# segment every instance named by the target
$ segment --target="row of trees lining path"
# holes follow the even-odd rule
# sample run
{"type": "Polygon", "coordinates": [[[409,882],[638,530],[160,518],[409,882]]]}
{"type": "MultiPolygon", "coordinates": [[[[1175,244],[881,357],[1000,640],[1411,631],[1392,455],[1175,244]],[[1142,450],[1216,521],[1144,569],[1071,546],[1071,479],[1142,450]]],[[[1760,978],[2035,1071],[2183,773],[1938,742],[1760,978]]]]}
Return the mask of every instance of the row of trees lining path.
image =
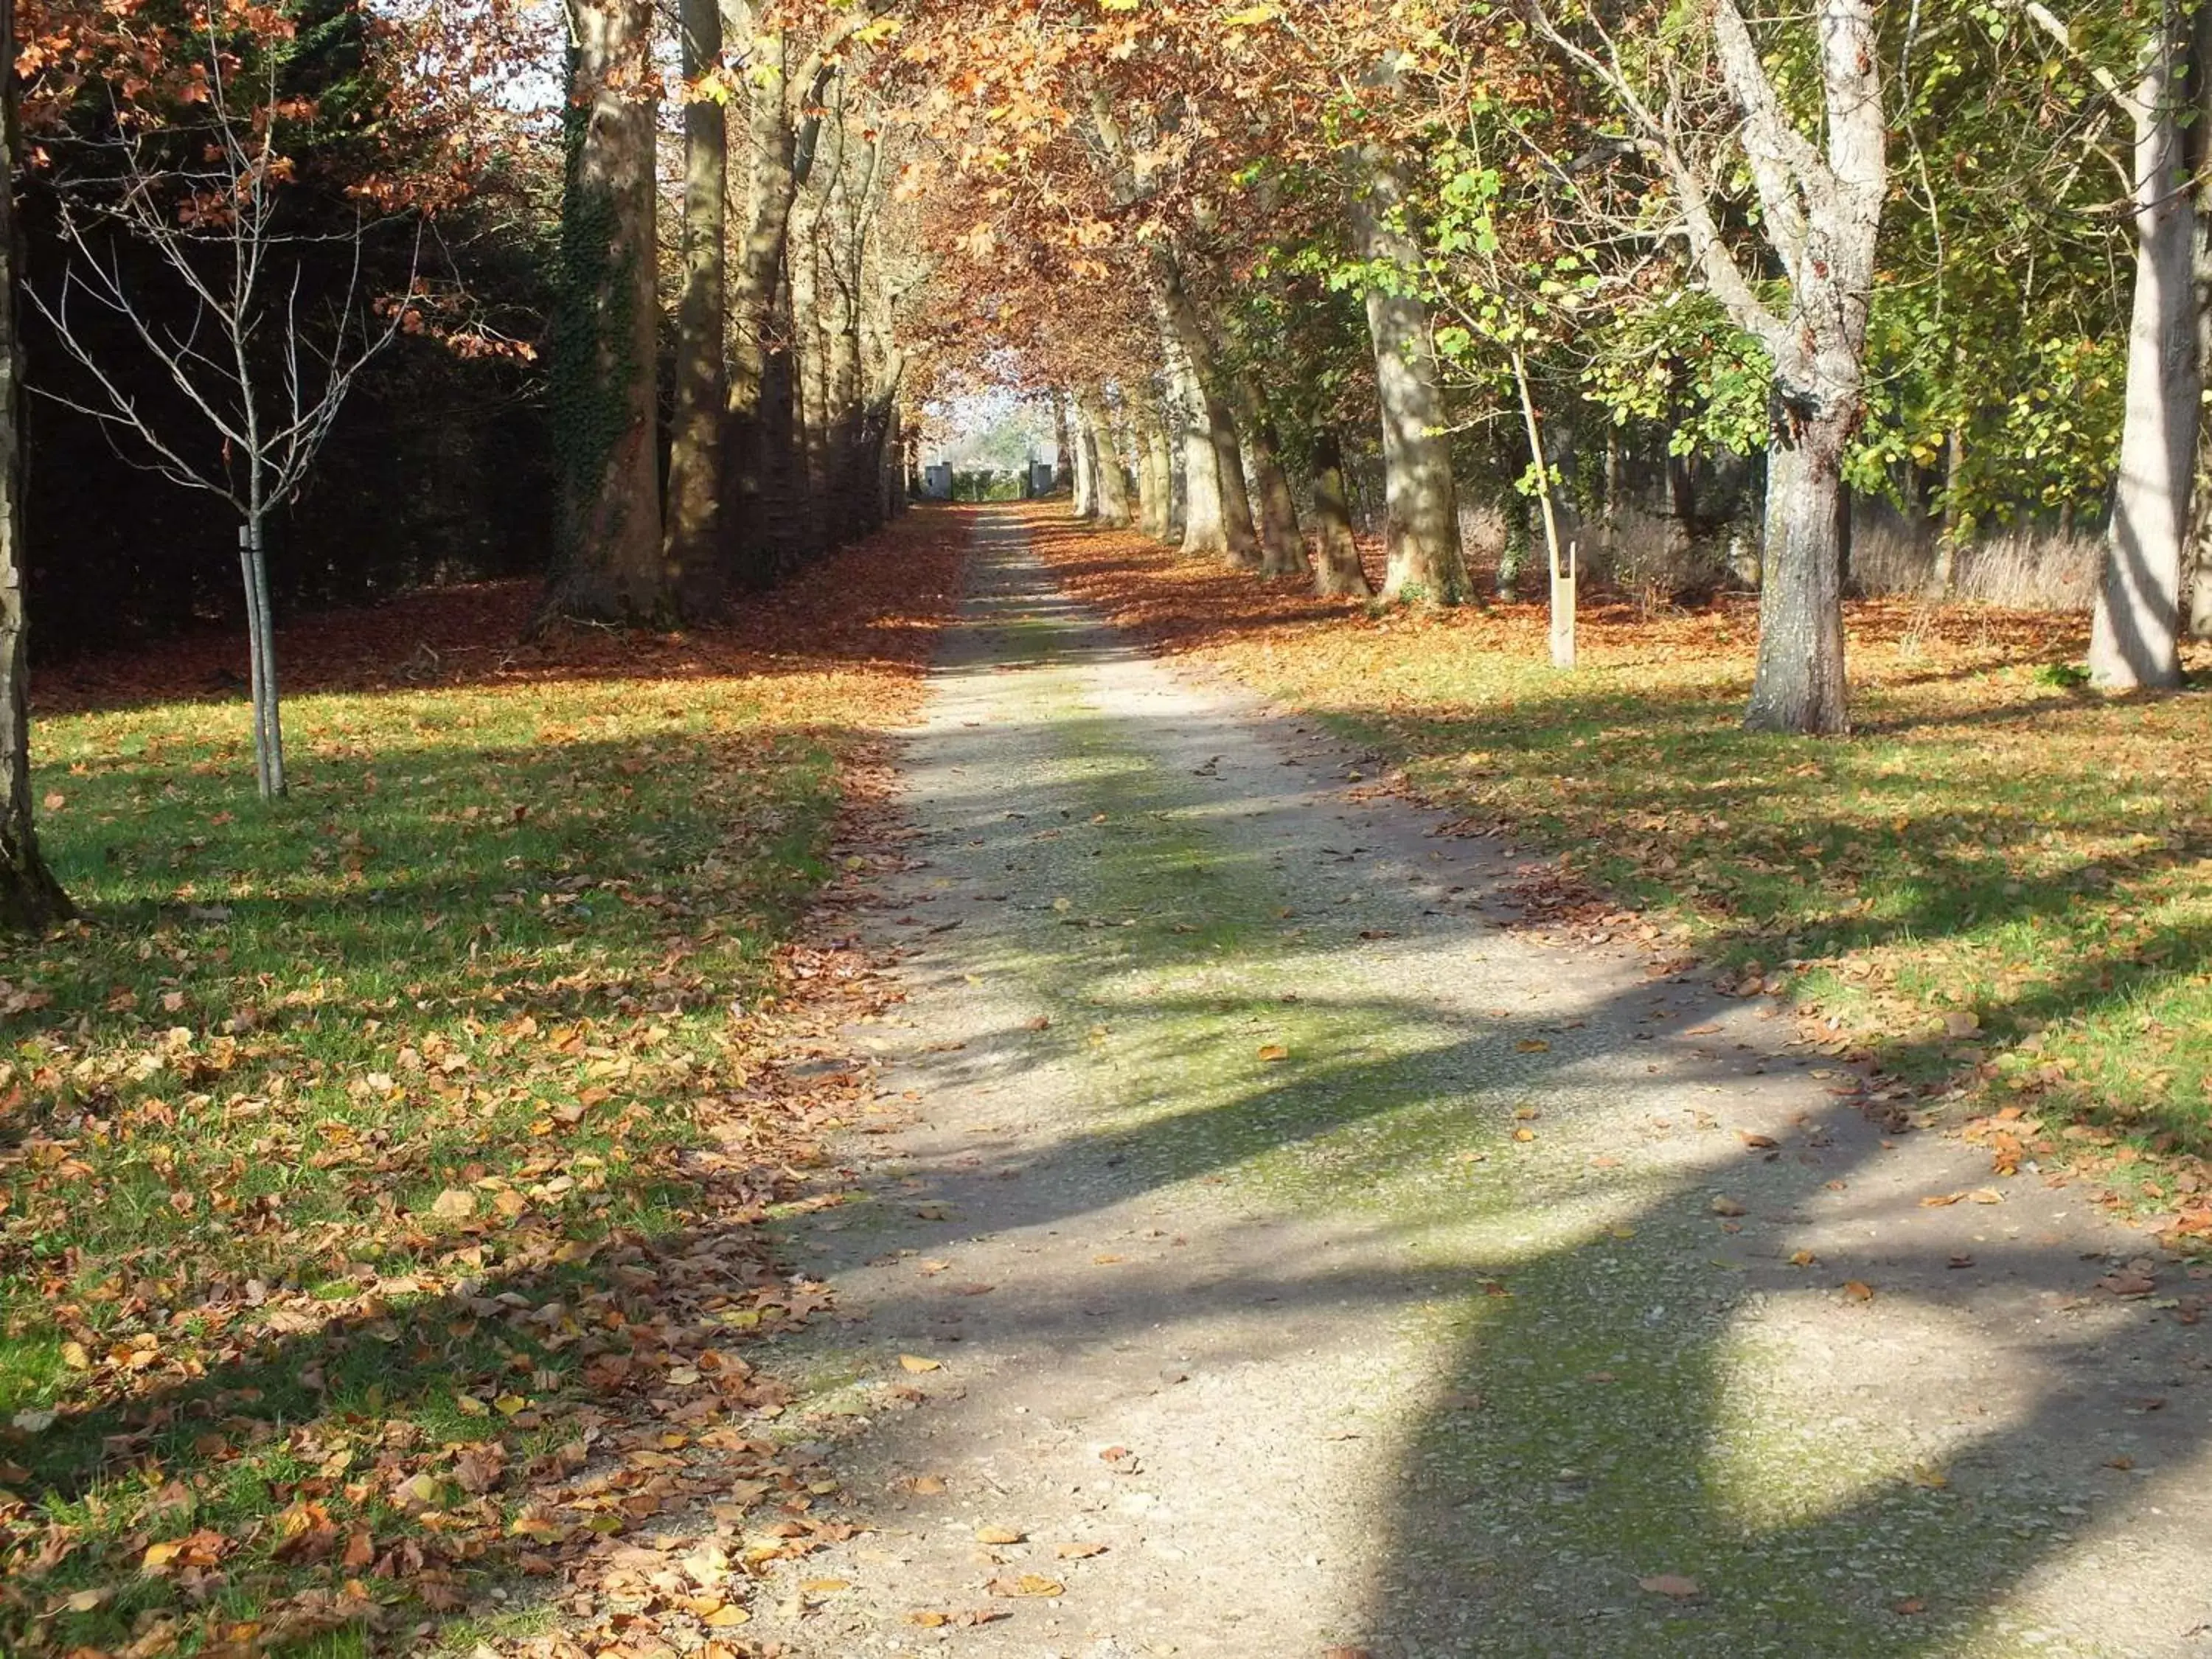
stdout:
{"type": "MultiPolygon", "coordinates": [[[[386,19],[335,0],[218,0],[153,26],[77,0],[40,0],[8,94],[40,138],[28,170],[59,271],[26,293],[73,372],[41,391],[238,511],[262,793],[284,783],[263,519],[311,483],[350,392],[413,344],[530,366],[557,492],[545,613],[650,627],[706,619],[900,510],[921,432],[945,398],[991,385],[1048,392],[1069,437],[1082,508],[1268,575],[1361,597],[1358,503],[1372,500],[1386,556],[1382,601],[1444,605],[1480,599],[1463,532],[1471,507],[1540,527],[1566,665],[1577,580],[1644,474],[1662,474],[1684,526],[1701,475],[1760,505],[1747,570],[1763,594],[1747,726],[1814,735],[1849,729],[1843,619],[1851,499],[1882,494],[1942,525],[1934,587],[1946,592],[1977,529],[2088,502],[2111,526],[2087,649],[2090,677],[2122,690],[2177,685],[2187,604],[2209,623],[2198,400],[2208,352],[2203,90],[2212,81],[2212,26],[2182,4],[1990,7],[1932,0],[1896,15],[1860,0],[1770,13],[1712,0],[1686,15],[1649,4],[1146,3],[1145,0],[686,0],[672,20],[638,0],[423,7],[386,19]],[[445,230],[501,190],[542,228],[547,299],[534,332],[489,327],[445,230]],[[538,111],[521,90],[559,65],[566,94],[538,111]],[[141,302],[138,278],[165,266],[181,298],[141,302]]],[[[65,904],[37,860],[21,713],[8,725],[9,913],[34,926],[65,904]]],[[[0,593],[1,702],[22,707],[21,580],[0,593]]],[[[9,377],[6,447],[20,470],[27,412],[9,377]]],[[[6,356],[19,362],[20,273],[10,265],[6,356]]],[[[23,544],[19,469],[7,543],[23,544]]]]}

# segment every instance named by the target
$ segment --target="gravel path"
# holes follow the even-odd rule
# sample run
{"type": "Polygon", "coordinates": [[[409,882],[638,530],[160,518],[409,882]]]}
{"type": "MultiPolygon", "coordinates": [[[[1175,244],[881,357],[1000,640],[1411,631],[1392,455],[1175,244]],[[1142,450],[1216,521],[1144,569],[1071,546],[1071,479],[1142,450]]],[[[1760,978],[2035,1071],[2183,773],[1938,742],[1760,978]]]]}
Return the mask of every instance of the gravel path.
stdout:
{"type": "Polygon", "coordinates": [[[1875,1127],[1843,1073],[1768,1006],[1653,974],[1641,955],[1550,944],[1510,925],[1511,853],[1390,799],[1358,799],[1355,758],[1301,722],[1175,677],[1064,599],[1006,513],[983,513],[972,594],[904,768],[914,837],[873,923],[904,953],[906,1018],[853,1030],[853,1060],[878,1068],[879,1115],[848,1148],[866,1196],[805,1225],[796,1246],[836,1287],[846,1317],[792,1358],[839,1504],[872,1528],[778,1578],[754,1628],[799,1656],[1290,1656],[2212,1654],[2212,1323],[2185,1323],[2207,1285],[2032,1170],[2006,1180],[1958,1141],[1875,1127]]]}

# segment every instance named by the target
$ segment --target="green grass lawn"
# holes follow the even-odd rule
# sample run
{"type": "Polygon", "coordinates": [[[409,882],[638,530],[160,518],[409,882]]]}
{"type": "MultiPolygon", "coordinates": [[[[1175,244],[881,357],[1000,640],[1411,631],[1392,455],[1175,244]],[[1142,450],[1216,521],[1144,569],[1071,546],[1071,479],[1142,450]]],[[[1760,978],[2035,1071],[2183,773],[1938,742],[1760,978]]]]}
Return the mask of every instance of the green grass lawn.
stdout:
{"type": "Polygon", "coordinates": [[[848,558],[748,638],[648,642],[634,661],[599,642],[584,669],[536,653],[537,671],[420,689],[301,695],[287,706],[295,790],[273,807],[253,799],[245,704],[161,696],[46,720],[38,739],[47,850],[86,919],[0,957],[0,1653],[222,1651],[329,1643],[408,1647],[425,1620],[480,1613],[507,1575],[553,1576],[563,1555],[684,1498],[682,1479],[638,1466],[617,1400],[646,1379],[684,1397],[660,1454],[733,1431],[727,1413],[773,1400],[700,1333],[733,1341],[805,1315],[808,1293],[777,1278],[756,1224],[788,1196],[807,1137],[762,1076],[781,945],[824,875],[844,761],[907,705],[957,555],[922,538],[901,574],[911,615],[883,599],[866,636],[809,658],[807,623],[865,608],[882,578],[848,558]],[[633,1462],[595,1498],[579,1472],[625,1448],[633,1462]]]}
{"type": "Polygon", "coordinates": [[[2004,1119],[1984,1127],[2002,1164],[2064,1155],[2181,1232],[2212,1237],[2212,760],[2204,694],[2112,701],[2071,688],[2052,669],[2080,654],[2084,619],[1873,603],[1851,610],[1855,737],[1826,743],[1752,734],[1740,729],[1756,629],[1748,605],[1645,618],[1620,605],[1585,614],[1577,671],[1548,666],[1542,609],[1523,604],[1437,618],[1363,611],[1175,557],[1135,537],[1074,532],[1041,518],[1039,541],[1074,587],[1170,651],[1195,657],[1330,723],[1372,750],[1366,782],[1387,779],[1549,857],[1533,887],[1565,927],[1618,933],[1625,903],[1662,949],[1692,948],[1744,988],[1770,988],[1923,1089],[2004,1119]]]}

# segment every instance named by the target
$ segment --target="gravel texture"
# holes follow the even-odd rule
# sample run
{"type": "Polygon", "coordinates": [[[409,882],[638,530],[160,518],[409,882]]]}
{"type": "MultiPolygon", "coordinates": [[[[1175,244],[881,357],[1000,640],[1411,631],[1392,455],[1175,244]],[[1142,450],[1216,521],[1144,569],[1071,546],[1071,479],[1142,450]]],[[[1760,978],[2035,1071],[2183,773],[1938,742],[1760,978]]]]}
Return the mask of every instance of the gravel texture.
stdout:
{"type": "Polygon", "coordinates": [[[1416,1656],[2212,1654],[2212,1339],[2175,1302],[2212,1287],[2154,1258],[2150,1294],[2114,1295],[2149,1243],[2031,1171],[2001,1180],[1974,1149],[1933,1133],[1886,1133],[1789,1019],[1623,950],[1553,943],[1512,923],[1513,852],[1390,799],[1361,799],[1358,758],[1305,723],[1152,661],[1060,594],[1008,515],[982,513],[971,595],[903,766],[912,839],[872,925],[904,956],[905,1018],[852,1029],[853,1060],[878,1069],[880,1115],[848,1148],[865,1196],[802,1225],[794,1247],[836,1285],[846,1316],[790,1357],[845,1510],[872,1528],[779,1577],[752,1631],[799,1655],[1142,1656],[1416,1656]]]}

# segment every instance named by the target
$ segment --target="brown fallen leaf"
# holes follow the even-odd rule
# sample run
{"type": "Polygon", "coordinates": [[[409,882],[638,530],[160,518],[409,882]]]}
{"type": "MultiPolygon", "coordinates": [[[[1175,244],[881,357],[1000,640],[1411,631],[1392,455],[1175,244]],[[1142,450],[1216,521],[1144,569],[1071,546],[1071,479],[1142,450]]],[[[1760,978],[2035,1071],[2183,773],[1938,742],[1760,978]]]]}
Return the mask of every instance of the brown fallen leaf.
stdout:
{"type": "Polygon", "coordinates": [[[2130,1298],[2148,1296],[2156,1289],[2156,1281],[2152,1276],[2130,1268],[2118,1270],[2099,1279],[2096,1287],[2117,1297],[2130,1298]]]}
{"type": "Polygon", "coordinates": [[[1954,1191],[1951,1193],[1925,1196],[1919,1200],[1921,1207],[1946,1207],[1958,1204],[1966,1194],[1962,1191],[1954,1191]]]}
{"type": "Polygon", "coordinates": [[[1017,1545],[1025,1541],[1026,1534],[1019,1529],[1003,1526],[982,1526],[976,1528],[975,1535],[977,1541],[987,1545],[998,1546],[1017,1545]]]}
{"type": "Polygon", "coordinates": [[[1748,1210],[1741,1202],[1731,1197],[1721,1196],[1712,1199],[1710,1207],[1712,1213],[1718,1216],[1733,1218],[1745,1216],[1748,1210]]]}
{"type": "Polygon", "coordinates": [[[1739,1138],[1746,1147],[1752,1150],[1767,1150],[1778,1148],[1780,1143],[1773,1137],[1758,1133],[1738,1130],[1739,1138]]]}
{"type": "Polygon", "coordinates": [[[1093,1542],[1063,1542],[1055,1547],[1055,1556],[1061,1559],[1085,1559],[1104,1553],[1109,1547],[1093,1542]]]}
{"type": "Polygon", "coordinates": [[[1661,1574],[1638,1579],[1638,1587],[1645,1591],[1678,1600],[1685,1600],[1698,1597],[1702,1594],[1701,1587],[1694,1578],[1675,1574],[1661,1574]]]}
{"type": "Polygon", "coordinates": [[[1924,1599],[1917,1595],[1902,1599],[1892,1604],[1891,1610],[1899,1616],[1915,1616],[1925,1612],[1926,1605],[1924,1599]]]}
{"type": "Polygon", "coordinates": [[[1799,1249],[1792,1254],[1789,1259],[1790,1264],[1798,1267],[1808,1267],[1815,1264],[1818,1259],[1814,1252],[1809,1249],[1799,1249]]]}
{"type": "Polygon", "coordinates": [[[948,1286],[947,1290],[951,1294],[965,1297],[976,1297],[990,1293],[996,1288],[994,1285],[986,1282],[971,1282],[948,1286]]]}
{"type": "Polygon", "coordinates": [[[1534,1054],[1548,1052],[1551,1047],[1548,1041],[1541,1039],[1522,1039],[1516,1042],[1516,1051],[1525,1054],[1534,1054]]]}
{"type": "Polygon", "coordinates": [[[988,1595],[1004,1598],[1050,1598],[1064,1595],[1066,1588],[1062,1582],[1031,1572],[1012,1579],[1003,1577],[989,1580],[986,1586],[988,1595]]]}
{"type": "Polygon", "coordinates": [[[1032,1030],[1043,1030],[1048,1029],[1052,1023],[1048,1017],[1040,1015],[1033,1018],[1025,1022],[1025,1029],[1032,1030]]]}
{"type": "Polygon", "coordinates": [[[1103,1253],[1094,1256],[1093,1260],[1094,1265],[1114,1265],[1122,1263],[1127,1259],[1121,1255],[1111,1253],[1103,1253]]]}
{"type": "Polygon", "coordinates": [[[898,1355],[898,1362],[902,1368],[910,1373],[919,1374],[939,1370],[942,1367],[941,1362],[934,1358],[903,1354],[898,1355]]]}
{"type": "Polygon", "coordinates": [[[472,1217],[477,1206],[474,1194],[461,1188],[449,1188],[441,1192],[432,1204],[431,1213],[438,1219],[450,1221],[463,1221],[472,1217]]]}
{"type": "Polygon", "coordinates": [[[1273,1062],[1286,1060],[1289,1054],[1287,1048],[1281,1044],[1271,1043],[1261,1046],[1257,1052],[1257,1056],[1261,1061],[1273,1062]]]}
{"type": "Polygon", "coordinates": [[[1874,1287],[1863,1281],[1855,1279],[1845,1282],[1842,1288],[1844,1295],[1848,1299],[1859,1302],[1871,1301],[1875,1294],[1874,1287]]]}
{"type": "Polygon", "coordinates": [[[932,1474],[921,1474],[900,1483],[908,1490],[918,1495],[940,1495],[948,1489],[943,1478],[932,1474]]]}

